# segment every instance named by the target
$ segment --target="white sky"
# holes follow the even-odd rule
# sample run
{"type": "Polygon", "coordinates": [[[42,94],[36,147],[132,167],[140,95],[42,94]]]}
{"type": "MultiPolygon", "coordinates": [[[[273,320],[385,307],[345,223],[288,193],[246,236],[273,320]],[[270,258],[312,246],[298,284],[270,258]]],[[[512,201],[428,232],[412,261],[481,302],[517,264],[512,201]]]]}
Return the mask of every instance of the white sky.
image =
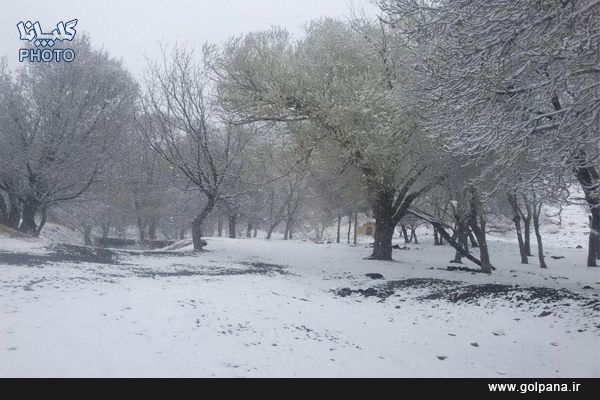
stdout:
{"type": "Polygon", "coordinates": [[[295,34],[301,34],[301,24],[322,16],[338,17],[342,18],[349,15],[350,6],[363,7],[368,15],[376,15],[377,9],[365,0],[170,0],[78,0],[0,0],[0,35],[3,39],[0,43],[0,54],[8,57],[11,67],[18,66],[18,50],[23,47],[16,25],[21,21],[39,21],[42,28],[53,27],[58,23],[78,19],[77,33],[85,32],[89,34],[95,47],[104,47],[114,57],[123,58],[128,69],[137,75],[142,73],[146,65],[144,53],[153,58],[158,56],[158,41],[162,39],[167,43],[173,43],[177,40],[185,41],[199,48],[205,42],[222,43],[232,36],[257,30],[263,30],[275,25],[285,27],[295,34]]]}

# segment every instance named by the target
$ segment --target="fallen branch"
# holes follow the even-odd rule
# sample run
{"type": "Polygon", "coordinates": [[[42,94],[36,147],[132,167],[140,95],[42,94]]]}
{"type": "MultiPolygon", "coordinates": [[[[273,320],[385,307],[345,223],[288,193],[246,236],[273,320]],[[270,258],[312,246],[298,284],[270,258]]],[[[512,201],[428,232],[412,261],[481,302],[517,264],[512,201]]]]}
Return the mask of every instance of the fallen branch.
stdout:
{"type": "MultiPolygon", "coordinates": [[[[452,229],[450,226],[440,221],[433,216],[422,211],[416,210],[412,208],[407,212],[429,223],[437,230],[440,235],[445,240],[464,257],[481,267],[481,261],[475,257],[469,252],[467,251],[453,239],[453,238],[445,229],[452,229]]],[[[492,267],[493,271],[497,268],[492,267]]]]}

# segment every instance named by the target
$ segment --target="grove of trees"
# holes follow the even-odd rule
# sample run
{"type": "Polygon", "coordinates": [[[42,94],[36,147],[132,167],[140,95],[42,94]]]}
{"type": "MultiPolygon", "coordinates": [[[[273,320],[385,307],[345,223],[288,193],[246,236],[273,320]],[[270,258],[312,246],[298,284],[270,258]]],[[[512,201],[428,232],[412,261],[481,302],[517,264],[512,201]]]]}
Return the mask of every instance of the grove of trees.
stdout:
{"type": "Polygon", "coordinates": [[[89,246],[95,237],[176,240],[191,237],[195,250],[202,250],[205,236],[258,237],[273,240],[277,231],[287,240],[305,236],[322,241],[328,228],[336,232],[332,240],[350,243],[360,215],[374,218],[376,226],[371,260],[392,260],[394,234],[418,243],[417,227],[429,226],[437,246],[450,245],[457,251],[453,263],[468,259],[490,274],[494,269],[487,235],[501,228],[514,234],[522,263],[527,264],[534,253],[541,268],[547,268],[541,227],[548,213],[570,203],[584,204],[589,211],[588,266],[597,266],[600,252],[600,0],[485,0],[372,0],[382,11],[375,20],[355,12],[349,20],[321,19],[307,23],[303,36],[295,37],[281,27],[234,37],[220,46],[206,45],[199,49],[180,43],[162,46],[162,59],[149,61],[145,75],[138,81],[105,50],[97,50],[88,36],[81,36],[71,44],[78,56],[72,63],[30,63],[11,71],[5,59],[0,64],[0,223],[38,237],[48,220],[79,230],[89,246]]]}

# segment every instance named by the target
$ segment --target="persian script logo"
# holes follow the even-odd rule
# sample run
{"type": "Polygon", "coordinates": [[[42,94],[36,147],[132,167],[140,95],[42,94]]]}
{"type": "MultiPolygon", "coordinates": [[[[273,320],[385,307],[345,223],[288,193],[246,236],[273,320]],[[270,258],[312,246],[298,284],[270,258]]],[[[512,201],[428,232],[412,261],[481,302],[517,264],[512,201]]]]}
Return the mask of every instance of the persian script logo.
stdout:
{"type": "Polygon", "coordinates": [[[75,27],[78,20],[75,19],[66,23],[61,22],[57,24],[57,28],[50,33],[43,33],[39,22],[31,23],[31,21],[23,22],[22,21],[17,24],[21,40],[29,41],[36,47],[49,47],[45,49],[19,49],[19,61],[22,62],[27,59],[31,62],[38,61],[50,62],[53,61],[59,62],[63,60],[67,62],[72,62],[75,58],[75,53],[71,48],[63,49],[50,49],[55,45],[57,41],[72,41],[76,33],[75,27]]]}

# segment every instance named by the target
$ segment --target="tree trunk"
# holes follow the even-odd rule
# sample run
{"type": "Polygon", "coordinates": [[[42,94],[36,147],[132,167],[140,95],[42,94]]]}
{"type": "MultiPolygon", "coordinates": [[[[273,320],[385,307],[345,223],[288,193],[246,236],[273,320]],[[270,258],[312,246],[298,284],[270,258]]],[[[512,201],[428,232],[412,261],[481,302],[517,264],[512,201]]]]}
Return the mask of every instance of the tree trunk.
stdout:
{"type": "Polygon", "coordinates": [[[481,227],[476,228],[472,228],[474,233],[477,238],[479,242],[480,257],[481,265],[482,272],[490,274],[492,273],[492,267],[489,255],[489,252],[487,244],[485,229],[485,222],[482,220],[480,221],[481,227]]]}
{"type": "MultiPolygon", "coordinates": [[[[462,254],[461,252],[457,250],[455,254],[455,256],[453,260],[449,262],[456,264],[462,264],[462,254]]],[[[459,246],[461,246],[462,248],[462,246],[459,242],[459,246]]]]}
{"type": "Polygon", "coordinates": [[[223,235],[223,221],[221,216],[219,214],[218,221],[218,237],[222,237],[223,235]]]}
{"type": "Polygon", "coordinates": [[[143,220],[140,216],[137,217],[137,221],[139,236],[139,240],[141,241],[145,241],[146,239],[145,224],[143,220]]]}
{"type": "MultiPolygon", "coordinates": [[[[455,254],[455,255],[454,259],[450,261],[451,263],[458,264],[462,264],[462,254],[461,252],[457,250],[455,254]]],[[[461,246],[462,248],[462,246],[459,242],[459,246],[461,246]]]]}
{"type": "Polygon", "coordinates": [[[418,239],[416,232],[416,226],[415,228],[411,227],[411,235],[410,239],[412,243],[413,239],[414,239],[414,243],[418,245],[419,244],[418,239]]]}
{"type": "Polygon", "coordinates": [[[268,230],[267,233],[266,239],[269,240],[270,240],[275,229],[276,229],[279,224],[275,225],[271,225],[268,230]]]}
{"type": "Polygon", "coordinates": [[[35,221],[35,218],[39,204],[34,200],[28,200],[24,203],[22,217],[22,221],[18,231],[34,236],[37,231],[37,225],[35,221]]]}
{"type": "Polygon", "coordinates": [[[352,215],[351,213],[348,217],[348,222],[349,222],[347,242],[349,245],[351,242],[351,238],[352,220],[352,215]]]}
{"type": "Polygon", "coordinates": [[[195,251],[200,251],[203,249],[202,238],[203,233],[202,230],[202,224],[211,213],[215,205],[215,200],[209,196],[207,204],[202,211],[194,220],[192,224],[192,237],[195,251]]]}
{"type": "Polygon", "coordinates": [[[373,209],[376,221],[375,241],[374,246],[373,253],[370,259],[377,260],[392,261],[392,240],[394,235],[396,224],[393,219],[394,210],[393,207],[393,194],[383,192],[378,194],[375,205],[373,209]]]}
{"type": "Polygon", "coordinates": [[[468,220],[469,224],[479,243],[481,268],[482,272],[492,274],[492,266],[490,261],[489,252],[487,245],[486,234],[485,230],[486,224],[477,193],[477,189],[471,185],[468,190],[470,195],[470,212],[468,220]]]}
{"type": "Polygon", "coordinates": [[[521,257],[521,263],[524,264],[529,264],[525,245],[522,233],[521,226],[521,221],[520,217],[517,217],[513,220],[515,224],[519,248],[521,257]]]}
{"type": "Polygon", "coordinates": [[[247,228],[246,234],[246,238],[251,238],[252,234],[253,225],[252,223],[248,223],[247,228]]]}
{"type": "Polygon", "coordinates": [[[267,234],[267,240],[270,240],[275,229],[280,225],[283,220],[283,218],[280,218],[273,221],[269,227],[267,234]]]}
{"type": "Polygon", "coordinates": [[[255,227],[254,230],[254,238],[257,238],[258,227],[255,227]]]}
{"type": "Polygon", "coordinates": [[[355,212],[354,215],[354,245],[357,245],[358,243],[357,236],[358,218],[358,212],[355,212]]]}
{"type": "Polygon", "coordinates": [[[186,229],[181,229],[179,235],[179,240],[184,240],[185,238],[186,229]]]}
{"type": "Polygon", "coordinates": [[[338,215],[338,221],[337,234],[337,238],[336,243],[338,243],[338,245],[341,241],[341,226],[342,216],[340,215],[338,215]]]}
{"type": "Polygon", "coordinates": [[[194,220],[192,224],[192,238],[194,246],[194,250],[197,251],[201,251],[203,247],[202,244],[202,224],[203,220],[199,214],[194,220]]]}
{"type": "Polygon", "coordinates": [[[102,237],[103,239],[107,239],[109,235],[110,231],[110,222],[109,222],[102,225],[102,237]]]}
{"type": "MultiPolygon", "coordinates": [[[[591,217],[589,242],[588,257],[588,267],[598,267],[597,261],[598,257],[600,242],[600,234],[599,230],[600,226],[600,199],[594,192],[595,188],[600,184],[600,175],[596,169],[592,167],[581,166],[575,169],[576,176],[585,194],[590,209],[591,217]]],[[[581,156],[581,165],[588,165],[587,157],[583,153],[581,156]]]]}
{"type": "Polygon", "coordinates": [[[457,250],[454,259],[450,262],[461,264],[462,262],[462,257],[465,252],[469,253],[468,242],[468,223],[463,219],[465,218],[460,218],[458,214],[455,214],[455,217],[457,229],[458,246],[465,251],[461,251],[457,250]]]}
{"type": "Polygon", "coordinates": [[[468,229],[468,233],[471,244],[471,247],[476,248],[480,247],[479,246],[475,237],[471,229],[468,229]]]}
{"type": "Polygon", "coordinates": [[[36,230],[35,235],[35,237],[39,237],[46,223],[47,217],[47,207],[43,207],[42,210],[42,219],[39,225],[36,230]]]}
{"type": "Polygon", "coordinates": [[[238,236],[236,234],[237,216],[235,215],[230,215],[228,219],[229,233],[229,237],[230,239],[234,239],[238,236]]]}
{"type": "MultiPolygon", "coordinates": [[[[541,233],[540,232],[540,223],[541,203],[539,206],[534,203],[533,208],[534,206],[533,215],[533,221],[534,229],[538,246],[538,255],[541,269],[546,269],[547,267],[545,260],[541,233]]],[[[535,195],[534,200],[535,202],[535,195]]]]}
{"type": "Polygon", "coordinates": [[[19,228],[19,224],[21,219],[21,209],[19,201],[17,197],[9,194],[9,200],[10,210],[8,216],[8,220],[7,225],[11,228],[16,230],[19,228]]]}
{"type": "Polygon", "coordinates": [[[542,239],[541,234],[539,228],[539,223],[534,222],[534,228],[537,241],[538,245],[538,255],[541,269],[547,269],[547,265],[546,265],[543,247],[542,239]]]}
{"type": "Polygon", "coordinates": [[[284,236],[284,240],[286,240],[286,241],[291,239],[291,229],[293,222],[291,218],[287,218],[289,219],[286,222],[285,232],[284,236]]]}
{"type": "Polygon", "coordinates": [[[600,230],[600,209],[596,207],[592,209],[592,215],[590,218],[590,232],[589,241],[588,264],[589,267],[595,267],[599,265],[597,264],[600,242],[599,236],[600,230]]]}
{"type": "Polygon", "coordinates": [[[525,218],[524,220],[523,218],[524,228],[524,244],[525,254],[528,256],[532,256],[531,251],[531,218],[525,218]]]}
{"type": "MultiPolygon", "coordinates": [[[[462,264],[462,252],[457,250],[454,258],[451,262],[452,263],[458,264],[462,264]]],[[[464,248],[463,243],[463,235],[459,235],[459,240],[458,245],[462,248],[464,248]]]]}
{"type": "Polygon", "coordinates": [[[151,218],[149,226],[149,239],[152,240],[157,240],[157,226],[158,222],[155,218],[151,218]]]}
{"type": "Polygon", "coordinates": [[[316,239],[320,241],[322,238],[320,227],[318,222],[314,222],[314,232],[315,230],[316,239]]]}
{"type": "Polygon", "coordinates": [[[8,221],[8,209],[4,198],[0,192],[0,223],[6,225],[8,221]]]}
{"type": "Polygon", "coordinates": [[[513,193],[508,193],[508,201],[512,208],[513,212],[513,216],[512,221],[514,222],[516,230],[521,259],[521,264],[528,264],[528,259],[524,241],[523,238],[521,226],[521,216],[518,209],[517,196],[513,193]]]}
{"type": "Polygon", "coordinates": [[[598,234],[597,252],[597,260],[600,260],[600,231],[598,234]]]}
{"type": "Polygon", "coordinates": [[[91,235],[93,227],[89,225],[85,225],[84,223],[83,228],[84,240],[86,245],[89,246],[93,245],[92,238],[91,240],[91,235]]]}
{"type": "Polygon", "coordinates": [[[434,226],[433,230],[434,240],[434,244],[435,246],[439,246],[440,244],[439,239],[439,235],[437,230],[434,226]]]}
{"type": "Polygon", "coordinates": [[[412,241],[409,238],[406,226],[405,225],[401,225],[401,229],[405,242],[405,244],[408,244],[412,241]]]}
{"type": "Polygon", "coordinates": [[[525,194],[523,197],[525,208],[525,212],[523,212],[521,208],[517,208],[520,215],[524,225],[524,242],[525,254],[528,256],[532,256],[531,249],[531,230],[532,216],[533,218],[532,211],[532,207],[531,203],[529,199],[525,194]]]}

